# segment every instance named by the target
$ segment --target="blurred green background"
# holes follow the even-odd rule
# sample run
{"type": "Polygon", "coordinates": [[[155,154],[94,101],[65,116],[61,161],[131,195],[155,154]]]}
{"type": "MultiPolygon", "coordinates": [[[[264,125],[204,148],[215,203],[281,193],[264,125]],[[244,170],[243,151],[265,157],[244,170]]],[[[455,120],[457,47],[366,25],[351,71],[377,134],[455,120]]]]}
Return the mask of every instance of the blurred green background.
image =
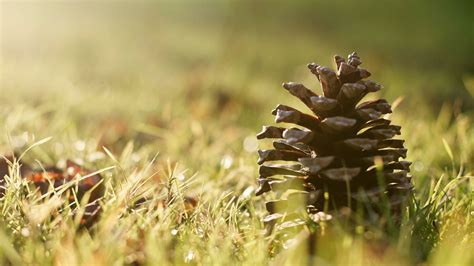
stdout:
{"type": "Polygon", "coordinates": [[[25,91],[27,101],[50,97],[49,92],[78,91],[109,91],[113,94],[121,90],[132,90],[138,95],[142,94],[143,88],[166,91],[178,89],[191,90],[215,87],[219,90],[239,91],[258,90],[264,95],[281,93],[274,89],[283,81],[308,79],[303,67],[312,60],[322,64],[332,64],[331,57],[337,53],[345,55],[353,51],[358,51],[374,78],[384,84],[389,97],[418,95],[417,100],[436,106],[444,101],[463,100],[465,107],[472,106],[468,85],[474,72],[473,41],[473,1],[363,1],[101,1],[2,1],[1,6],[1,77],[2,102],[11,99],[11,92],[25,91]]]}

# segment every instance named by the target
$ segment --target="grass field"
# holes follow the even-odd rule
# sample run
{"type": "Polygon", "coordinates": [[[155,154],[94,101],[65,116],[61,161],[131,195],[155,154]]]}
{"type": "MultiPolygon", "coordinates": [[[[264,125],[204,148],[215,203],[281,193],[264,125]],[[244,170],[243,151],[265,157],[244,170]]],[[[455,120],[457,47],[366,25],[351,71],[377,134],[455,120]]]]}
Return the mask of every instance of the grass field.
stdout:
{"type": "Polygon", "coordinates": [[[101,201],[103,211],[99,221],[89,230],[79,230],[79,220],[71,216],[67,204],[54,195],[42,199],[21,176],[18,163],[11,164],[6,195],[0,201],[0,264],[62,265],[123,264],[174,265],[303,265],[307,263],[307,232],[303,231],[291,241],[280,243],[275,235],[265,236],[261,219],[265,213],[264,197],[254,197],[258,173],[256,132],[273,121],[271,110],[279,103],[299,106],[280,86],[283,81],[297,81],[319,90],[317,82],[305,67],[310,61],[332,66],[332,56],[337,53],[344,56],[356,49],[374,80],[385,86],[378,95],[398,104],[391,118],[402,127],[402,136],[406,141],[416,193],[406,211],[401,228],[387,232],[379,227],[357,228],[353,233],[337,223],[329,223],[319,237],[316,255],[311,261],[318,265],[474,265],[474,180],[473,176],[474,154],[473,100],[474,84],[472,6],[468,1],[457,3],[398,3],[389,1],[321,2],[310,3],[211,1],[199,4],[189,1],[130,4],[123,2],[0,2],[0,153],[24,153],[22,161],[36,167],[43,167],[70,159],[82,162],[88,168],[99,171],[104,178],[105,196],[101,201]],[[136,201],[145,197],[148,201],[136,207],[136,201]]]}

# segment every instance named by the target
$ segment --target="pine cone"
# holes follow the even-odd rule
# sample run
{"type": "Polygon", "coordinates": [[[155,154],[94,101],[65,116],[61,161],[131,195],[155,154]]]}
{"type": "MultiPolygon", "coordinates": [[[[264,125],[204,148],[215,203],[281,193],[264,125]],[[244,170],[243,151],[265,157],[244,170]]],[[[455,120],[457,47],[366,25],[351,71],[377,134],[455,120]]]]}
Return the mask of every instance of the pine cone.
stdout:
{"type": "MultiPolygon", "coordinates": [[[[48,192],[52,184],[55,189],[68,182],[81,178],[80,181],[69,189],[69,203],[74,212],[77,212],[76,205],[76,200],[73,193],[73,189],[79,203],[87,192],[90,191],[90,196],[85,209],[81,222],[81,227],[89,227],[95,223],[99,217],[101,210],[99,200],[103,197],[105,190],[105,186],[102,182],[103,178],[99,173],[82,179],[86,175],[90,175],[92,171],[81,166],[68,159],[64,170],[55,166],[50,166],[43,169],[32,170],[30,166],[21,162],[20,174],[33,183],[40,193],[44,195],[48,192]]],[[[4,177],[9,174],[9,165],[13,160],[19,156],[10,155],[0,156],[0,199],[4,197],[5,193],[5,181],[4,177]]]]}
{"type": "Polygon", "coordinates": [[[105,187],[102,181],[103,177],[99,174],[91,175],[92,171],[81,166],[69,160],[66,162],[66,169],[64,170],[55,166],[48,167],[43,170],[34,171],[26,178],[29,180],[38,188],[41,194],[47,193],[50,188],[51,183],[55,189],[62,185],[75,180],[82,179],[70,188],[69,201],[70,205],[74,212],[76,212],[76,198],[74,197],[73,190],[80,203],[86,192],[91,191],[91,193],[81,220],[81,226],[85,227],[89,227],[95,223],[100,215],[101,209],[99,201],[103,196],[105,191],[105,187]],[[85,176],[89,176],[87,178],[82,178],[85,176]]]}
{"type": "Polygon", "coordinates": [[[272,126],[265,126],[262,132],[257,135],[258,139],[278,139],[273,142],[274,149],[259,150],[259,187],[256,192],[257,196],[270,191],[275,192],[278,200],[266,202],[266,209],[270,213],[263,221],[270,224],[278,223],[282,228],[302,225],[306,220],[297,218],[303,209],[310,216],[324,217],[321,212],[337,213],[342,210],[370,209],[380,213],[380,202],[385,198],[394,213],[398,212],[402,203],[412,191],[409,172],[410,162],[398,160],[406,157],[407,151],[404,147],[404,140],[393,139],[394,135],[399,135],[401,127],[394,125],[384,115],[392,112],[390,104],[386,100],[382,99],[358,103],[366,94],[380,90],[382,86],[365,78],[371,76],[368,71],[358,67],[362,63],[356,52],[348,55],[348,61],[339,56],[334,56],[338,71],[312,63],[308,65],[309,70],[318,78],[324,96],[319,95],[301,84],[291,82],[282,84],[284,89],[298,98],[311,110],[313,114],[307,114],[285,105],[278,105],[272,113],[277,123],[293,123],[298,127],[287,128],[272,126]],[[382,170],[375,166],[377,159],[383,166],[382,170]],[[287,161],[283,164],[268,163],[275,161],[287,161]]]}

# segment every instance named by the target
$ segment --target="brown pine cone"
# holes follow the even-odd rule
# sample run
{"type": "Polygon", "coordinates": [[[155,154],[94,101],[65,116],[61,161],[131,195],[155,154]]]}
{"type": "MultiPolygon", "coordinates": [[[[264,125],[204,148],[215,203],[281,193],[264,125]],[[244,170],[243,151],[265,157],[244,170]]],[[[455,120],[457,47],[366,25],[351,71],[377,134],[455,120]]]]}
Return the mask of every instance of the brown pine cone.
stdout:
{"type": "Polygon", "coordinates": [[[70,187],[69,201],[73,210],[75,211],[76,200],[73,193],[73,189],[79,202],[81,201],[85,194],[87,192],[94,188],[91,193],[83,215],[81,221],[81,226],[89,227],[96,221],[100,214],[101,209],[99,201],[103,196],[105,191],[105,187],[102,181],[103,177],[99,174],[92,175],[84,179],[81,178],[94,172],[68,160],[64,170],[54,166],[45,168],[44,170],[34,171],[27,177],[39,190],[43,194],[47,193],[50,188],[50,183],[52,183],[55,189],[68,182],[70,182],[80,178],[80,181],[76,184],[70,187]]]}
{"type": "Polygon", "coordinates": [[[392,124],[384,115],[392,112],[390,104],[384,99],[375,100],[358,103],[367,93],[379,91],[383,86],[367,79],[371,74],[358,66],[362,63],[356,52],[348,56],[347,62],[341,56],[335,56],[337,71],[312,63],[308,65],[309,70],[316,76],[320,83],[323,95],[319,95],[301,84],[292,82],[282,84],[289,93],[298,98],[308,107],[311,113],[304,113],[285,105],[278,105],[273,112],[277,123],[295,124],[295,127],[288,128],[272,126],[265,126],[262,132],[257,135],[257,139],[274,138],[273,149],[259,150],[259,186],[256,195],[274,191],[277,199],[266,202],[266,208],[269,214],[263,221],[270,224],[278,224],[282,227],[299,226],[305,224],[305,219],[301,217],[301,213],[312,215],[322,212],[335,213],[342,210],[354,210],[362,208],[366,211],[382,212],[379,205],[386,198],[393,213],[398,213],[401,204],[412,191],[409,170],[410,162],[398,160],[406,157],[407,151],[404,147],[404,140],[392,138],[400,134],[401,127],[392,124]],[[276,165],[275,161],[284,161],[276,165]],[[380,162],[377,168],[376,161],[380,162]]]}

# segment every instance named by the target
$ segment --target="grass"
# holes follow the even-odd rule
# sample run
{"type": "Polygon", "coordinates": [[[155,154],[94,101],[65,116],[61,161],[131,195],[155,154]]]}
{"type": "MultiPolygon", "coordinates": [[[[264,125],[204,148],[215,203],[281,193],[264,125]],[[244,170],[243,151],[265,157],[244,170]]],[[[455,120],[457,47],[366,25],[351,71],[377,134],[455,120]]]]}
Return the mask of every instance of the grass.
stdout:
{"type": "MultiPolygon", "coordinates": [[[[403,63],[412,57],[425,58],[450,50],[450,46],[425,42],[431,38],[443,40],[450,35],[445,28],[423,32],[423,37],[414,38],[409,52],[403,53],[388,35],[372,42],[365,36],[354,36],[342,25],[329,30],[324,26],[335,22],[318,9],[319,21],[294,20],[288,25],[266,19],[274,13],[295,18],[309,6],[303,4],[294,6],[279,5],[270,13],[263,4],[238,6],[229,4],[186,9],[179,5],[166,4],[154,9],[125,9],[102,5],[93,9],[82,3],[72,9],[65,4],[29,5],[2,4],[2,40],[0,90],[0,145],[3,154],[14,150],[25,152],[23,161],[38,167],[50,165],[65,159],[81,160],[90,169],[102,171],[106,191],[101,203],[103,210],[100,220],[91,230],[80,230],[79,219],[72,217],[69,205],[53,195],[43,200],[20,175],[18,162],[11,165],[6,196],[0,200],[0,260],[1,264],[74,265],[108,264],[191,265],[291,265],[306,264],[308,259],[317,264],[340,265],[447,265],[473,265],[474,219],[473,195],[474,131],[471,108],[472,70],[467,59],[468,43],[460,39],[458,48],[439,70],[428,62],[403,63]],[[354,46],[359,49],[365,67],[371,70],[374,80],[386,85],[380,94],[393,103],[400,96],[405,96],[391,118],[402,127],[402,136],[406,141],[416,192],[405,213],[402,226],[388,233],[377,225],[351,231],[336,222],[327,224],[319,237],[315,259],[307,256],[307,232],[303,231],[290,241],[283,241],[275,235],[265,236],[261,218],[265,214],[263,197],[254,197],[257,175],[255,135],[263,124],[271,124],[270,110],[279,103],[297,104],[278,85],[284,81],[293,80],[317,87],[304,65],[312,60],[330,65],[330,56],[336,52],[350,53],[354,46]],[[322,23],[315,29],[308,29],[305,23],[322,23]],[[188,197],[197,199],[197,206],[189,206],[188,197]],[[147,197],[146,203],[137,207],[135,201],[147,197]],[[285,37],[289,31],[299,37],[285,37]]],[[[461,16],[448,20],[461,7],[450,7],[440,23],[430,20],[422,22],[442,27],[443,21],[467,27],[461,16]]],[[[415,23],[417,12],[398,7],[415,23]]],[[[443,6],[434,5],[432,12],[443,10],[443,6]]],[[[321,9],[332,7],[321,3],[321,9]]]]}

